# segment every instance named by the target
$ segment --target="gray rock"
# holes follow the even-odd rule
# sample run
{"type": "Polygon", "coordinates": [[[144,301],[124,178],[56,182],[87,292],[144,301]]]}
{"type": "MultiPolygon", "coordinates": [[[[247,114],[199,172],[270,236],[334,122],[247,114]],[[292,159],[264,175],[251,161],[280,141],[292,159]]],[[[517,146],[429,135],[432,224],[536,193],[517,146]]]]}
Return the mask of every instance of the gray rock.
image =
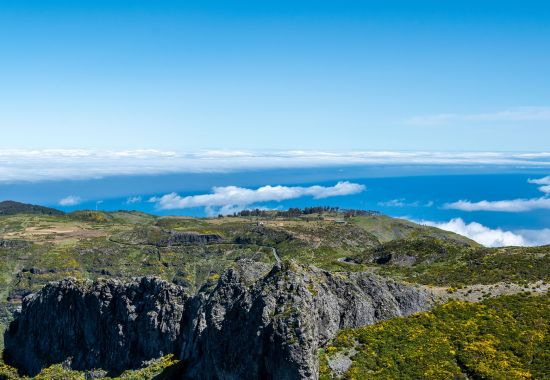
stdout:
{"type": "Polygon", "coordinates": [[[362,326],[392,317],[406,315],[428,309],[433,303],[433,297],[425,291],[386,280],[378,276],[364,273],[345,274],[334,274],[314,268],[307,268],[288,263],[275,267],[269,274],[247,288],[236,271],[230,270],[220,280],[219,284],[198,309],[197,318],[190,327],[194,332],[193,341],[185,341],[182,350],[182,359],[188,362],[188,377],[200,379],[253,379],[262,378],[285,379],[316,379],[318,375],[318,349],[332,339],[341,328],[362,326]]]}
{"type": "Polygon", "coordinates": [[[353,363],[351,358],[342,354],[338,353],[328,359],[328,365],[331,370],[335,373],[340,376],[344,374],[351,366],[353,363]]]}
{"type": "Polygon", "coordinates": [[[34,375],[47,365],[68,361],[73,369],[86,369],[103,368],[116,373],[128,368],[138,368],[144,360],[178,351],[181,321],[186,297],[181,288],[152,277],[146,277],[123,283],[116,280],[84,282],[72,278],[48,284],[39,292],[24,298],[21,312],[11,324],[5,336],[5,355],[7,360],[27,373],[34,375]]]}
{"type": "Polygon", "coordinates": [[[198,244],[200,245],[216,243],[223,243],[223,238],[216,234],[200,234],[192,232],[182,232],[169,230],[167,231],[163,231],[166,235],[156,244],[159,246],[173,246],[191,244],[198,244]]]}
{"type": "Polygon", "coordinates": [[[283,263],[251,283],[263,271],[251,265],[249,274],[245,264],[226,271],[213,290],[199,292],[195,297],[187,297],[181,287],[151,278],[137,279],[125,284],[114,280],[92,283],[80,283],[73,279],[51,284],[35,295],[24,300],[22,312],[12,324],[5,338],[8,361],[32,375],[45,366],[71,358],[70,366],[76,369],[104,368],[112,373],[140,366],[142,362],[172,352],[187,364],[182,378],[205,379],[314,379],[318,377],[318,349],[332,339],[341,328],[362,326],[386,319],[428,309],[433,303],[433,296],[426,291],[387,280],[375,275],[363,273],[337,274],[292,263],[283,263]]]}

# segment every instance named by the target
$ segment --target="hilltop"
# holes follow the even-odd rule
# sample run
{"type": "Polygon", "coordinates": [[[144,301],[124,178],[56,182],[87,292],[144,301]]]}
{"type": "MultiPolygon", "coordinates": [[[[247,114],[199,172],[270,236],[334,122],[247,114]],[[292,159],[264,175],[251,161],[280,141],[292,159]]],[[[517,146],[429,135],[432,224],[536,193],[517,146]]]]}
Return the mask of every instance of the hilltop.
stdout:
{"type": "Polygon", "coordinates": [[[0,202],[0,215],[8,215],[25,214],[48,215],[62,215],[65,213],[56,209],[36,205],[28,204],[8,200],[0,202]]]}

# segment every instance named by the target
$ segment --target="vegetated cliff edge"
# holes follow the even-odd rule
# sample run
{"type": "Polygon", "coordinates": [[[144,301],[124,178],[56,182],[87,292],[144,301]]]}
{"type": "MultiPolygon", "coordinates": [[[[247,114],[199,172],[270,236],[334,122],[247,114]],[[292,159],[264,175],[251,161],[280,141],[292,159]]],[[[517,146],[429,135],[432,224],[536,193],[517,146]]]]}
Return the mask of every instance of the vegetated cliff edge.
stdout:
{"type": "Polygon", "coordinates": [[[433,304],[433,296],[426,290],[398,283],[367,273],[335,274],[312,267],[306,267],[287,262],[275,266],[265,276],[251,275],[254,265],[242,265],[223,274],[214,289],[205,289],[192,297],[187,296],[181,287],[152,277],[137,278],[130,281],[100,280],[93,283],[69,279],[47,285],[39,292],[24,299],[21,312],[11,324],[5,336],[6,360],[26,373],[35,374],[49,364],[63,362],[75,369],[103,368],[115,374],[125,369],[140,367],[144,361],[173,352],[187,364],[182,378],[207,379],[316,379],[319,373],[318,350],[342,328],[362,326],[386,319],[426,310],[433,304]]]}

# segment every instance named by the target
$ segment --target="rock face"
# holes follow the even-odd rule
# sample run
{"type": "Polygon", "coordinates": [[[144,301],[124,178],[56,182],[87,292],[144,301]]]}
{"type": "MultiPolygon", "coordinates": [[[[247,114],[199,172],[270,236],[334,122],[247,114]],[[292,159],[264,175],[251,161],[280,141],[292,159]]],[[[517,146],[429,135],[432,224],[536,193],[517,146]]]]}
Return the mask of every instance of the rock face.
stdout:
{"type": "Polygon", "coordinates": [[[71,358],[70,365],[77,369],[104,368],[114,373],[126,368],[139,366],[142,361],[173,352],[188,364],[182,378],[207,379],[313,379],[318,377],[318,349],[345,327],[358,327],[385,319],[429,309],[433,302],[432,295],[423,290],[398,284],[367,273],[335,274],[310,267],[306,268],[290,263],[277,265],[265,276],[251,283],[245,266],[227,271],[213,290],[199,292],[195,297],[186,297],[178,286],[150,278],[136,280],[127,284],[111,281],[82,285],[71,279],[49,285],[36,295],[25,299],[21,314],[12,324],[5,338],[8,360],[29,373],[36,373],[43,366],[71,358]]]}
{"type": "Polygon", "coordinates": [[[185,341],[181,356],[189,361],[188,374],[191,378],[210,379],[316,379],[318,375],[318,349],[334,337],[339,329],[347,327],[356,327],[374,323],[381,320],[425,310],[432,304],[432,297],[424,291],[387,281],[380,277],[363,273],[342,275],[311,268],[305,268],[286,263],[273,268],[269,274],[249,287],[241,279],[241,275],[231,269],[221,278],[217,287],[198,309],[197,317],[192,326],[193,342],[185,341]]]}
{"type": "Polygon", "coordinates": [[[186,232],[178,231],[151,226],[146,227],[139,227],[114,235],[114,241],[120,242],[125,244],[140,245],[150,245],[160,247],[164,247],[184,245],[202,245],[224,243],[223,237],[217,234],[202,234],[194,232],[186,232]]]}
{"type": "Polygon", "coordinates": [[[103,368],[116,372],[140,366],[144,360],[179,351],[180,326],[186,297],[181,288],[149,276],[124,283],[116,280],[100,281],[93,283],[69,279],[46,285],[39,293],[24,298],[21,314],[12,322],[5,337],[6,359],[33,376],[48,364],[65,362],[75,369],[103,368]]]}
{"type": "Polygon", "coordinates": [[[201,234],[189,232],[167,231],[167,236],[159,241],[156,245],[163,246],[170,246],[192,244],[206,244],[219,243],[223,242],[223,238],[216,234],[201,234]]]}

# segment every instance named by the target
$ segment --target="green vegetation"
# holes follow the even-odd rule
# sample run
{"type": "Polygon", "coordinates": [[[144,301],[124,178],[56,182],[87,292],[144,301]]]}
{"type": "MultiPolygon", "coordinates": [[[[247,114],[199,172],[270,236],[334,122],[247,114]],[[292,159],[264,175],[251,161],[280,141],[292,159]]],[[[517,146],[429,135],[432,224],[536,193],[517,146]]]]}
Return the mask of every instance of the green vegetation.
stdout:
{"type": "MultiPolygon", "coordinates": [[[[157,217],[139,212],[120,212],[82,211],[65,214],[9,203],[0,214],[0,335],[25,295],[39,290],[44,284],[70,276],[83,279],[153,275],[184,286],[190,294],[204,286],[213,287],[221,274],[241,259],[274,265],[277,256],[283,260],[291,259],[299,263],[312,265],[335,272],[372,271],[398,279],[421,284],[457,288],[473,284],[518,283],[523,285],[540,281],[550,282],[550,247],[488,249],[456,234],[373,213],[351,215],[329,209],[316,213],[288,213],[268,212],[220,218],[157,217]],[[12,210],[25,210],[21,214],[12,210]]],[[[61,366],[49,368],[48,376],[56,379],[56,371],[63,371],[61,366]]],[[[65,379],[74,376],[67,372],[61,372],[65,379]]],[[[2,366],[3,376],[10,371],[2,366]]],[[[4,342],[0,338],[0,351],[4,342]]]]}
{"type": "Polygon", "coordinates": [[[2,201],[0,204],[0,215],[14,215],[22,213],[30,214],[47,215],[62,215],[65,214],[61,211],[54,209],[41,206],[26,204],[21,203],[12,201],[2,201]]]}
{"type": "Polygon", "coordinates": [[[351,356],[352,365],[342,376],[347,379],[540,379],[550,378],[550,298],[547,294],[543,296],[514,295],[492,299],[479,304],[455,301],[435,308],[431,311],[403,318],[398,318],[362,328],[341,331],[335,341],[321,353],[321,379],[330,379],[333,374],[330,367],[331,361],[343,356],[351,356]]]}
{"type": "MultiPolygon", "coordinates": [[[[137,370],[128,370],[124,372],[119,376],[114,378],[105,376],[103,371],[91,371],[83,372],[71,370],[66,368],[60,364],[53,365],[45,369],[39,374],[32,378],[38,380],[83,380],[87,379],[108,380],[148,380],[152,379],[159,380],[164,380],[175,379],[180,372],[180,362],[171,355],[168,355],[157,360],[152,361],[148,366],[137,370]]],[[[20,377],[14,368],[4,364],[0,363],[0,380],[21,380],[28,379],[28,377],[20,377]]]]}
{"type": "Polygon", "coordinates": [[[415,282],[423,284],[443,286],[457,286],[477,284],[492,284],[500,282],[526,283],[541,280],[550,281],[550,247],[526,247],[487,248],[475,246],[457,244],[453,241],[448,241],[427,237],[421,238],[394,240],[369,250],[362,255],[354,257],[356,261],[362,263],[374,263],[380,267],[379,274],[393,276],[411,282],[415,282]]]}
{"type": "Polygon", "coordinates": [[[393,218],[383,215],[369,215],[371,216],[361,217],[351,219],[351,223],[355,224],[360,227],[368,231],[376,237],[380,243],[384,243],[401,239],[410,239],[430,237],[441,240],[453,242],[463,245],[474,246],[480,246],[466,237],[432,227],[420,225],[406,220],[393,218]]]}

